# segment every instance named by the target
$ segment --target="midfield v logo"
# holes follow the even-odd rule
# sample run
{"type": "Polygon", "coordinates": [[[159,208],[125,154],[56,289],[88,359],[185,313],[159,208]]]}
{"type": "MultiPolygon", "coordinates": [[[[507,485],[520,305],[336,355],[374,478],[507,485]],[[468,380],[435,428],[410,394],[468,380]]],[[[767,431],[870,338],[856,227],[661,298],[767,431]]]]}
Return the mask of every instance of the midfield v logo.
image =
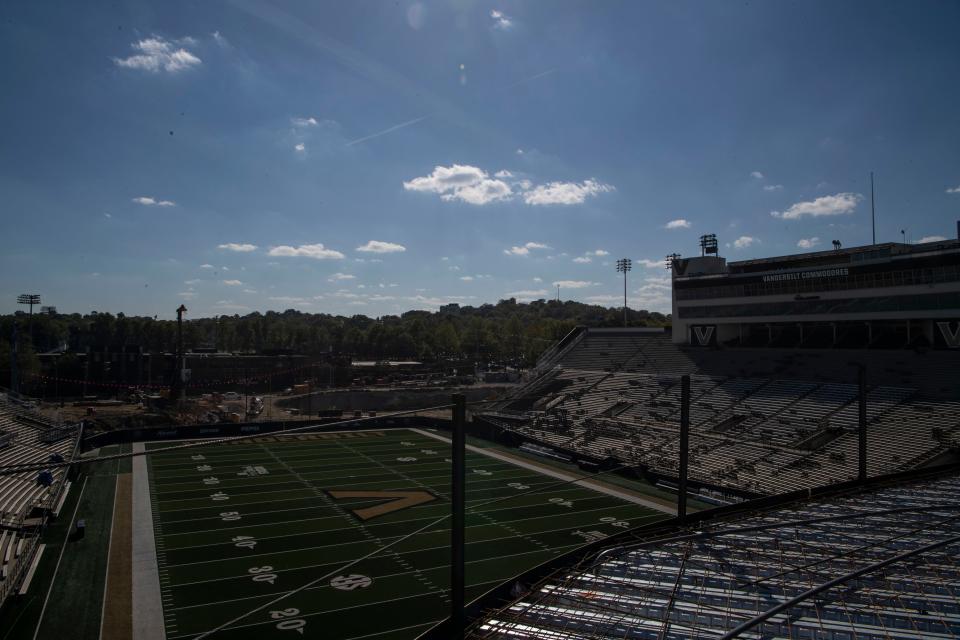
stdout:
{"type": "Polygon", "coordinates": [[[956,329],[951,329],[951,321],[941,321],[936,323],[937,326],[948,348],[960,348],[960,322],[956,322],[956,329]]]}

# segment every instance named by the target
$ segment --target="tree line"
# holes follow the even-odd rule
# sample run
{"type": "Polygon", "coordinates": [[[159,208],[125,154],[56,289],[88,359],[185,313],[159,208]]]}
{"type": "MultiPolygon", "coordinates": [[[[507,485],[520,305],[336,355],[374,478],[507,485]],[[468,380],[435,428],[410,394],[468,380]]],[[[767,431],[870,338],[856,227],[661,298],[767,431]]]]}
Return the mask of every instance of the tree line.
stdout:
{"type": "MultiPolygon", "coordinates": [[[[539,354],[578,325],[602,327],[623,325],[623,310],[569,301],[564,302],[540,300],[524,303],[511,299],[475,307],[450,305],[433,312],[419,310],[373,318],[362,315],[342,316],[291,310],[185,319],[183,326],[184,349],[208,349],[239,353],[287,352],[305,355],[333,353],[366,359],[413,359],[424,361],[471,358],[526,366],[535,361],[539,354]]],[[[9,379],[12,339],[16,330],[18,367],[22,375],[39,369],[37,354],[62,349],[76,354],[91,350],[117,351],[135,349],[153,353],[175,352],[177,345],[177,321],[92,311],[87,314],[27,314],[21,311],[0,317],[0,373],[0,386],[9,379]]],[[[670,316],[654,312],[629,310],[627,319],[629,326],[663,326],[669,324],[670,316]]]]}

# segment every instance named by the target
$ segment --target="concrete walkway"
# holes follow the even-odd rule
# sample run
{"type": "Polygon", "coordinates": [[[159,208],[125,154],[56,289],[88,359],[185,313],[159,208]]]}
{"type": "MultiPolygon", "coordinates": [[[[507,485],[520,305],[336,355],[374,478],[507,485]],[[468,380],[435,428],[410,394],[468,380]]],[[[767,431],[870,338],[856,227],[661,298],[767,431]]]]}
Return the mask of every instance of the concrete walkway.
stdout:
{"type": "MultiPolygon", "coordinates": [[[[133,640],[166,640],[154,530],[147,463],[146,456],[140,455],[132,458],[133,481],[132,502],[133,511],[132,572],[133,640]]],[[[134,443],[133,448],[134,453],[142,453],[145,449],[144,443],[134,443]]]]}

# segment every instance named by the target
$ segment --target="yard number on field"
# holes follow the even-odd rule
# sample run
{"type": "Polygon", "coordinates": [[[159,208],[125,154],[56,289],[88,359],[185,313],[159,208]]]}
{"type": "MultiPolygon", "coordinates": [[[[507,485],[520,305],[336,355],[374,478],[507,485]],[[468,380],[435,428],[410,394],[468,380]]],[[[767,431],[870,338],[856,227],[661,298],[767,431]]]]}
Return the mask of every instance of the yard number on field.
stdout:
{"type": "Polygon", "coordinates": [[[406,456],[403,457],[399,457],[398,456],[397,461],[406,462],[412,462],[417,460],[418,459],[416,457],[406,456]]]}
{"type": "Polygon", "coordinates": [[[248,569],[248,573],[253,575],[252,580],[256,582],[266,582],[272,585],[277,579],[277,575],[274,573],[270,573],[273,571],[273,567],[269,565],[258,567],[252,567],[248,569]]]}
{"type": "Polygon", "coordinates": [[[224,492],[220,491],[210,495],[211,499],[214,501],[224,501],[229,499],[229,495],[224,492]]]}
{"type": "Polygon", "coordinates": [[[205,456],[201,454],[197,454],[190,457],[194,461],[200,461],[205,460],[205,456]]]}
{"type": "Polygon", "coordinates": [[[366,588],[370,586],[373,581],[370,577],[360,574],[351,574],[346,576],[342,575],[334,577],[330,582],[331,587],[340,590],[351,591],[357,588],[366,588]]]}
{"type": "Polygon", "coordinates": [[[569,500],[565,500],[559,497],[551,498],[547,502],[555,504],[559,506],[564,506],[570,508],[573,506],[573,502],[569,500]]]}
{"type": "Polygon", "coordinates": [[[615,517],[608,516],[600,518],[600,522],[609,524],[614,527],[622,528],[626,529],[630,526],[629,522],[619,520],[615,517]]]}
{"type": "Polygon", "coordinates": [[[519,482],[511,482],[506,486],[519,490],[525,490],[530,488],[530,486],[519,482]]]}
{"type": "Polygon", "coordinates": [[[220,514],[222,521],[228,522],[229,521],[234,521],[242,519],[239,512],[235,511],[229,511],[225,512],[221,512],[220,514]]]}
{"type": "Polygon", "coordinates": [[[299,614],[299,610],[295,608],[288,608],[281,610],[273,611],[269,612],[272,619],[282,621],[277,623],[276,628],[280,630],[294,630],[303,635],[303,627],[306,626],[306,621],[302,619],[292,619],[299,614]]]}
{"type": "Polygon", "coordinates": [[[216,477],[208,477],[203,479],[203,484],[208,485],[215,485],[219,484],[219,479],[216,477]]]}
{"type": "Polygon", "coordinates": [[[244,548],[248,549],[253,550],[257,543],[256,539],[251,536],[240,535],[242,536],[236,536],[231,539],[232,542],[234,542],[236,547],[240,548],[244,548]]]}
{"type": "Polygon", "coordinates": [[[211,471],[213,467],[207,464],[197,465],[197,471],[205,472],[207,471],[211,471]]]}
{"type": "Polygon", "coordinates": [[[473,472],[478,475],[483,476],[488,476],[492,475],[492,472],[487,470],[481,469],[474,469],[473,472]]]}

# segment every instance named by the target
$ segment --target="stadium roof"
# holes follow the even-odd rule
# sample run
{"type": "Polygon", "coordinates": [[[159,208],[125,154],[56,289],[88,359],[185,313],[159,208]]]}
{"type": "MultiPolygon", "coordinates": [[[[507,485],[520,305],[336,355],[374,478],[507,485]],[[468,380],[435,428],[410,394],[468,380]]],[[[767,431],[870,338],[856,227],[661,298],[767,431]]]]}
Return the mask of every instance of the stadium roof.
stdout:
{"type": "Polygon", "coordinates": [[[954,475],[777,507],[732,519],[708,522],[604,550],[576,568],[553,575],[532,592],[480,621],[472,628],[471,638],[551,639],[568,638],[847,638],[950,638],[960,636],[960,475],[954,475]]]}

